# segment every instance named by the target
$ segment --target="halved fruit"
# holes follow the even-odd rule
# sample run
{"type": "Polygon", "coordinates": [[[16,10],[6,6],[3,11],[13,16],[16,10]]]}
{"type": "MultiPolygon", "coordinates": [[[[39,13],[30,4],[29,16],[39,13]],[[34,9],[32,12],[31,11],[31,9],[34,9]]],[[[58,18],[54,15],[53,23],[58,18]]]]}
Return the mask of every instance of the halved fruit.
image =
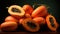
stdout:
{"type": "Polygon", "coordinates": [[[22,8],[22,7],[17,5],[13,5],[8,8],[8,13],[13,16],[18,18],[19,20],[19,17],[23,17],[25,13],[25,12],[22,8]]]}
{"type": "Polygon", "coordinates": [[[59,25],[56,20],[54,16],[50,15],[49,14],[46,18],[46,22],[48,27],[51,31],[56,31],[59,25]]]}
{"type": "Polygon", "coordinates": [[[22,24],[24,28],[28,31],[32,32],[36,32],[39,31],[40,28],[38,23],[37,23],[33,20],[31,18],[28,18],[24,19],[24,20],[22,24]]]}

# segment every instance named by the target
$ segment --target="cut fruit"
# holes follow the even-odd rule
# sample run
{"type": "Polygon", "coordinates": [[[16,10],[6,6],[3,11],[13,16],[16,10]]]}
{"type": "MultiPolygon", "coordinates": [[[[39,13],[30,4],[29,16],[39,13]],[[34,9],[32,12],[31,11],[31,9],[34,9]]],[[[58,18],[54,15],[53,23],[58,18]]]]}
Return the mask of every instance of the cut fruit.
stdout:
{"type": "Polygon", "coordinates": [[[46,18],[46,22],[48,27],[51,31],[56,31],[59,25],[58,24],[54,16],[50,15],[49,14],[46,18]]]}
{"type": "Polygon", "coordinates": [[[18,17],[16,18],[23,17],[25,13],[26,12],[22,9],[23,8],[17,5],[13,5],[8,8],[8,13],[13,16],[18,17]]]}
{"type": "Polygon", "coordinates": [[[37,23],[30,18],[26,18],[23,22],[22,24],[25,29],[31,32],[35,32],[39,31],[40,28],[38,23],[37,23]]]}

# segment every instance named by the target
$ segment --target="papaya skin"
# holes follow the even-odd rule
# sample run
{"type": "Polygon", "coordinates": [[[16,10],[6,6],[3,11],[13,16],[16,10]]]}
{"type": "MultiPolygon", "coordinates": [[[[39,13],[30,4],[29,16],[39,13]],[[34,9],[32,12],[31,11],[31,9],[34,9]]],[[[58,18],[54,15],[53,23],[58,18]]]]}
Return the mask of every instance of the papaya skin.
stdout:
{"type": "Polygon", "coordinates": [[[19,19],[19,24],[22,24],[24,20],[23,18],[21,19],[19,19]]]}
{"type": "Polygon", "coordinates": [[[28,18],[32,18],[30,14],[25,14],[24,17],[19,19],[19,24],[23,24],[21,23],[25,20],[24,19],[28,18]]]}
{"type": "Polygon", "coordinates": [[[22,24],[24,28],[28,31],[32,32],[36,32],[40,29],[39,24],[38,24],[30,18],[26,18],[26,20],[25,18],[22,24]],[[28,21],[34,23],[36,26],[34,29],[29,26],[28,27],[28,23],[27,25],[28,21]]]}
{"type": "Polygon", "coordinates": [[[33,10],[32,6],[31,6],[27,4],[28,5],[24,5],[23,7],[23,11],[24,10],[26,14],[30,14],[34,11],[33,10]]]}
{"type": "Polygon", "coordinates": [[[36,17],[32,19],[37,23],[43,25],[41,24],[45,24],[45,19],[42,17],[36,17]]]}
{"type": "Polygon", "coordinates": [[[8,22],[3,22],[1,25],[1,30],[4,31],[15,31],[17,27],[17,23],[15,22],[10,21],[8,22]]]}
{"type": "Polygon", "coordinates": [[[13,16],[19,19],[19,17],[23,17],[25,13],[25,12],[22,7],[21,7],[17,5],[11,5],[8,9],[8,13],[13,16]],[[14,8],[15,8],[13,12],[12,9],[14,8]],[[18,9],[18,10],[17,11],[17,9],[18,9]],[[15,11],[16,11],[16,12],[15,13],[15,11]],[[20,12],[17,12],[18,11],[20,12]]]}
{"type": "Polygon", "coordinates": [[[31,18],[31,15],[29,14],[25,14],[25,16],[23,17],[30,18],[31,18]]]}
{"type": "Polygon", "coordinates": [[[16,15],[10,15],[13,17],[16,19],[17,19],[17,21],[20,19],[24,17],[25,16],[21,17],[16,15]]]}
{"type": "Polygon", "coordinates": [[[56,20],[54,16],[50,15],[49,15],[47,16],[46,17],[46,21],[48,28],[52,31],[56,31],[59,26],[59,25],[56,20]],[[51,22],[50,24],[49,18],[52,18],[54,22],[54,27],[52,27],[51,22]]]}
{"type": "Polygon", "coordinates": [[[16,20],[13,16],[8,16],[5,18],[5,22],[11,21],[16,22],[17,22],[17,18],[16,20]]]}
{"type": "Polygon", "coordinates": [[[42,5],[38,7],[32,12],[32,17],[44,17],[48,14],[47,9],[44,5],[42,5]]]}

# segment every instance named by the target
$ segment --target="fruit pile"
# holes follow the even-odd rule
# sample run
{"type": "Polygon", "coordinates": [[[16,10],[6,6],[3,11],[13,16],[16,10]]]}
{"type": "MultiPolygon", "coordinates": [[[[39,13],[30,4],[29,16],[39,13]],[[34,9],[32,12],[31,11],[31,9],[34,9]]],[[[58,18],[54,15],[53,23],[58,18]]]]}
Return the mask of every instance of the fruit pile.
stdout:
{"type": "Polygon", "coordinates": [[[49,14],[46,6],[42,5],[38,7],[35,9],[33,9],[33,7],[29,5],[24,5],[23,7],[16,5],[11,5],[8,9],[8,14],[9,12],[10,16],[8,16],[5,18],[5,22],[4,22],[0,25],[0,29],[3,31],[15,31],[17,29],[18,25],[19,23],[19,25],[22,24],[22,26],[23,26],[25,30],[32,32],[36,32],[39,31],[40,27],[40,25],[42,25],[47,24],[48,28],[52,31],[56,31],[59,25],[58,24],[54,16],[53,16],[49,14]]]}

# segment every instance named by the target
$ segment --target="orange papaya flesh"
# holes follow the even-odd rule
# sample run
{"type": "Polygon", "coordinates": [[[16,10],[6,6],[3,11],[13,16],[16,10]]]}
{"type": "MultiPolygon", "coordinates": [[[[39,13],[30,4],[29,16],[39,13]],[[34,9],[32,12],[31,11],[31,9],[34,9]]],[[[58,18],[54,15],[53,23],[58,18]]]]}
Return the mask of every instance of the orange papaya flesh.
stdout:
{"type": "Polygon", "coordinates": [[[50,15],[49,14],[46,18],[46,22],[48,27],[51,31],[56,31],[59,26],[59,25],[56,20],[54,16],[50,15]]]}
{"type": "Polygon", "coordinates": [[[23,26],[27,31],[34,32],[38,31],[40,29],[39,24],[36,23],[36,22],[29,18],[26,18],[23,22],[22,24],[23,26]]]}

